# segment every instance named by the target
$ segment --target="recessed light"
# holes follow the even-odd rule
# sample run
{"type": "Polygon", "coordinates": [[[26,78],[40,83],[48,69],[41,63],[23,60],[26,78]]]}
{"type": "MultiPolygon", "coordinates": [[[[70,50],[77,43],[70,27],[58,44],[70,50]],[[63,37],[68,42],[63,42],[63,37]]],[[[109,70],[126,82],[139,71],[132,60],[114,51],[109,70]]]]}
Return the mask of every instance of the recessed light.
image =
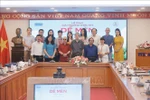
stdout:
{"type": "Polygon", "coordinates": [[[10,8],[6,8],[6,10],[10,10],[10,8]]]}
{"type": "Polygon", "coordinates": [[[52,8],[50,9],[54,9],[56,8],[52,8]]]}
{"type": "Polygon", "coordinates": [[[146,8],[144,7],[140,8],[143,10],[146,8]]]}
{"type": "Polygon", "coordinates": [[[17,12],[17,10],[13,10],[13,12],[17,12]]]}
{"type": "Polygon", "coordinates": [[[136,11],[140,11],[142,10],[138,10],[136,11]]]}

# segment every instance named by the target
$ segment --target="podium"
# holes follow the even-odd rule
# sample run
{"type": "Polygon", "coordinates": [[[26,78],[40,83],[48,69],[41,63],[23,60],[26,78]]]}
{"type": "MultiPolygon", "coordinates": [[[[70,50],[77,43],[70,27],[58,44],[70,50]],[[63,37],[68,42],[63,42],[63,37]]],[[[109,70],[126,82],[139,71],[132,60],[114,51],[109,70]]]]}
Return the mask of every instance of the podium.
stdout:
{"type": "Polygon", "coordinates": [[[23,60],[24,56],[24,47],[12,47],[11,54],[11,58],[12,62],[17,62],[23,60]]]}
{"type": "Polygon", "coordinates": [[[150,49],[136,49],[136,66],[141,67],[149,67],[150,69],[150,49]]]}
{"type": "Polygon", "coordinates": [[[34,100],[66,100],[90,100],[90,77],[75,77],[61,78],[43,77],[29,77],[27,83],[27,100],[33,100],[34,97],[34,100]]]}

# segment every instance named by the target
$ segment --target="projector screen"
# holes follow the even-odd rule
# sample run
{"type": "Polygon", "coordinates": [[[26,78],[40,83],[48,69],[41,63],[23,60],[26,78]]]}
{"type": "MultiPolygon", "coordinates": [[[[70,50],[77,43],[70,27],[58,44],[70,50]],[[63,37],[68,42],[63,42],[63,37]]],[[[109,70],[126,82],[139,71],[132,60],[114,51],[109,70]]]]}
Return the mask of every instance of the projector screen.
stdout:
{"type": "Polygon", "coordinates": [[[91,34],[91,30],[92,28],[96,28],[98,30],[97,32],[101,37],[105,35],[105,30],[108,26],[110,29],[110,34],[114,36],[115,38],[115,29],[118,28],[121,30],[121,35],[123,36],[124,40],[124,46],[123,44],[124,52],[124,59],[127,59],[127,33],[126,29],[127,25],[127,21],[125,19],[119,20],[121,19],[117,20],[30,20],[30,27],[31,27],[33,31],[32,32],[32,33],[35,37],[38,33],[39,28],[40,29],[44,29],[44,36],[46,37],[48,33],[49,28],[54,30],[54,35],[57,39],[58,35],[57,33],[59,29],[60,30],[64,31],[63,32],[63,36],[67,36],[67,32],[70,31],[72,31],[74,35],[75,32],[79,32],[79,34],[82,28],[86,28],[87,30],[87,35],[90,36],[91,34]]]}
{"type": "Polygon", "coordinates": [[[82,84],[35,84],[34,87],[34,100],[83,100],[82,97],[82,84]]]}

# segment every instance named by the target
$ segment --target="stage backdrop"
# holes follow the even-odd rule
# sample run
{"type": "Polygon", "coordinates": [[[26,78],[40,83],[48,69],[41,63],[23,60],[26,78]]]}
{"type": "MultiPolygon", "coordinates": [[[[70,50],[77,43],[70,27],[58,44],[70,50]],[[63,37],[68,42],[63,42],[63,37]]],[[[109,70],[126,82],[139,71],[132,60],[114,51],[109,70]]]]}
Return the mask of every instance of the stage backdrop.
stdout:
{"type": "Polygon", "coordinates": [[[60,30],[64,31],[63,32],[63,36],[67,36],[67,32],[72,30],[73,34],[77,32],[81,33],[80,32],[82,28],[86,28],[87,30],[88,38],[91,34],[91,30],[92,28],[96,28],[98,31],[98,33],[101,37],[105,35],[105,30],[108,26],[110,29],[110,34],[114,36],[115,38],[115,29],[118,28],[121,30],[121,34],[124,38],[124,46],[123,44],[124,52],[124,58],[127,59],[127,30],[126,32],[127,26],[127,21],[124,19],[120,19],[116,20],[30,20],[30,26],[33,30],[32,34],[35,36],[38,34],[38,30],[42,28],[45,32],[44,33],[45,38],[47,36],[48,32],[49,29],[53,29],[54,31],[54,36],[57,37],[58,37],[57,31],[60,30]]]}

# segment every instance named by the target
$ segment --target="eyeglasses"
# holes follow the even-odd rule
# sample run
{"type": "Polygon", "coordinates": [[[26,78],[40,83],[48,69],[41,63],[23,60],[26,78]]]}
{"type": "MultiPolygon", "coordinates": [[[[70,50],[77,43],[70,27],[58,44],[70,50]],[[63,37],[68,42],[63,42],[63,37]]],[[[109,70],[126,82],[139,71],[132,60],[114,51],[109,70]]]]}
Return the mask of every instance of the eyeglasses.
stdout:
{"type": "Polygon", "coordinates": [[[67,39],[62,39],[65,40],[67,39]]]}

